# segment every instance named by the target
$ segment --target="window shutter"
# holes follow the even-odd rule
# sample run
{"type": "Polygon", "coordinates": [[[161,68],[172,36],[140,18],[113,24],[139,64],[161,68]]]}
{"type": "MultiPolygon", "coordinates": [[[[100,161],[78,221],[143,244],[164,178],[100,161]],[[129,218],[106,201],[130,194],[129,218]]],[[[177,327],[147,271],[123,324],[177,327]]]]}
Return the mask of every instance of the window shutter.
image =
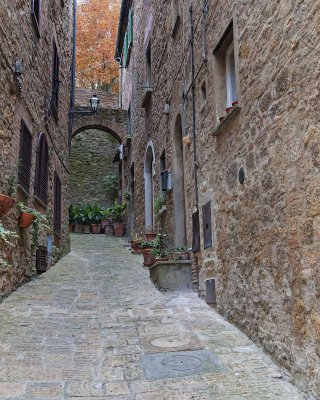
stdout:
{"type": "Polygon", "coordinates": [[[61,181],[57,173],[55,173],[54,180],[54,230],[56,234],[60,234],[61,232],[61,181]]]}
{"type": "Polygon", "coordinates": [[[123,49],[123,54],[122,63],[123,67],[126,67],[127,65],[128,46],[128,30],[125,35],[123,49]]]}
{"type": "Polygon", "coordinates": [[[193,236],[192,249],[193,253],[199,252],[200,250],[200,220],[199,211],[196,211],[192,216],[193,236]]]}
{"type": "Polygon", "coordinates": [[[58,110],[59,100],[59,73],[60,63],[58,54],[58,50],[55,42],[53,42],[53,60],[52,81],[52,102],[55,108],[55,112],[56,114],[58,110]]]}
{"type": "Polygon", "coordinates": [[[35,190],[35,194],[43,203],[47,204],[48,179],[48,147],[46,139],[42,132],[39,139],[37,152],[36,173],[35,190]]]}
{"type": "Polygon", "coordinates": [[[128,47],[132,46],[133,40],[133,14],[132,9],[129,10],[128,21],[128,47]]]}
{"type": "Polygon", "coordinates": [[[18,183],[29,193],[30,183],[30,177],[32,158],[32,138],[31,134],[23,121],[21,123],[20,140],[20,144],[19,167],[18,183]]]}
{"type": "Polygon", "coordinates": [[[203,218],[203,229],[204,243],[204,247],[205,249],[212,246],[212,231],[211,212],[211,202],[208,202],[207,204],[203,206],[202,210],[203,218]]]}
{"type": "Polygon", "coordinates": [[[36,252],[36,269],[38,273],[43,273],[47,271],[48,263],[48,258],[47,247],[45,246],[39,246],[39,247],[36,252]]]}

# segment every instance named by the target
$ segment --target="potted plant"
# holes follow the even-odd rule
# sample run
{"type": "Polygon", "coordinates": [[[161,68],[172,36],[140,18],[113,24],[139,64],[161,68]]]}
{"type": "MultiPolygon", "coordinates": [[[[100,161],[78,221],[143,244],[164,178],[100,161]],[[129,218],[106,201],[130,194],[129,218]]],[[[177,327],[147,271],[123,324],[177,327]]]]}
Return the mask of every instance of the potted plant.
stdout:
{"type": "Polygon", "coordinates": [[[156,196],[154,202],[154,208],[155,214],[159,215],[159,216],[165,212],[166,210],[166,200],[164,196],[156,196]]]}
{"type": "Polygon", "coordinates": [[[32,254],[39,246],[39,238],[41,230],[48,230],[49,228],[49,223],[46,215],[41,213],[37,210],[30,208],[26,206],[22,203],[19,204],[19,209],[21,213],[20,223],[20,227],[25,228],[26,228],[32,224],[32,254]],[[26,218],[31,219],[30,215],[32,218],[31,224],[27,226],[23,226],[21,217],[22,219],[23,214],[28,214],[29,216],[26,218]]]}
{"type": "Polygon", "coordinates": [[[131,249],[134,251],[141,251],[141,243],[143,242],[143,238],[138,234],[136,233],[132,233],[131,236],[131,249]]]}
{"type": "Polygon", "coordinates": [[[95,204],[90,206],[91,210],[90,211],[91,231],[94,234],[100,234],[101,230],[101,221],[104,215],[103,211],[99,205],[95,204]]]}
{"type": "Polygon", "coordinates": [[[127,206],[127,204],[120,204],[116,201],[114,205],[110,210],[114,223],[113,222],[114,234],[117,238],[118,237],[124,236],[125,229],[125,225],[123,222],[123,214],[127,206]]]}
{"type": "Polygon", "coordinates": [[[1,220],[0,222],[0,267],[6,270],[9,266],[5,255],[3,255],[3,249],[5,252],[9,249],[8,248],[13,246],[12,239],[16,239],[19,237],[16,233],[6,229],[2,224],[1,220]]]}
{"type": "Polygon", "coordinates": [[[69,231],[70,233],[74,233],[75,232],[75,228],[76,218],[78,213],[77,206],[75,205],[70,205],[69,208],[69,231]]]}
{"type": "Polygon", "coordinates": [[[156,238],[156,234],[154,232],[154,228],[152,227],[147,227],[145,232],[145,236],[147,241],[152,241],[156,238]]]}
{"type": "Polygon", "coordinates": [[[140,245],[142,252],[144,260],[143,265],[147,267],[148,267],[154,264],[154,258],[152,254],[152,250],[156,245],[155,241],[142,241],[140,245]]]}
{"type": "Polygon", "coordinates": [[[157,262],[163,261],[167,261],[169,260],[168,253],[165,249],[157,248],[155,248],[151,250],[151,253],[154,258],[154,261],[157,262]]]}
{"type": "Polygon", "coordinates": [[[14,168],[9,168],[9,175],[7,179],[7,194],[0,194],[0,215],[4,215],[5,214],[14,206],[15,202],[14,197],[13,199],[16,183],[17,185],[17,177],[16,179],[17,173],[17,167],[12,167],[14,168]]]}
{"type": "Polygon", "coordinates": [[[87,234],[90,233],[91,215],[91,206],[88,204],[84,204],[86,205],[81,205],[77,208],[77,212],[75,216],[76,221],[75,232],[78,233],[83,233],[87,234]]]}

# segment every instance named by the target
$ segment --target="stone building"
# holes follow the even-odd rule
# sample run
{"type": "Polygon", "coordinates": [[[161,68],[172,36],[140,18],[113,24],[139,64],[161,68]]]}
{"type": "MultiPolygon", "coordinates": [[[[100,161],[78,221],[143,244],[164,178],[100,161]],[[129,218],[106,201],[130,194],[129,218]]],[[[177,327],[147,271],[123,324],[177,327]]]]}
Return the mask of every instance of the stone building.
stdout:
{"type": "Polygon", "coordinates": [[[121,105],[128,110],[131,139],[127,144],[126,185],[133,195],[130,202],[131,228],[140,231],[150,228],[167,230],[172,245],[192,247],[196,290],[205,298],[208,289],[215,290],[217,309],[268,351],[277,362],[289,370],[296,384],[316,397],[320,398],[320,193],[319,188],[320,148],[319,137],[320,117],[316,110],[319,103],[319,66],[320,48],[318,40],[320,21],[320,2],[237,1],[123,0],[122,5],[116,54],[121,66],[121,105]],[[162,195],[166,201],[166,212],[156,216],[154,205],[162,195]],[[174,184],[170,191],[170,176],[174,184]]]}
{"type": "Polygon", "coordinates": [[[3,0],[0,6],[0,80],[1,84],[0,99],[0,153],[1,159],[0,194],[8,195],[8,180],[13,184],[11,196],[16,200],[13,208],[6,214],[0,216],[3,227],[17,234],[18,238],[13,240],[12,248],[1,242],[1,257],[8,266],[0,268],[0,299],[10,293],[33,274],[36,268],[40,273],[53,265],[57,259],[67,252],[69,247],[67,212],[68,159],[69,155],[68,140],[68,115],[70,103],[71,64],[72,48],[72,28],[73,0],[56,0],[49,2],[38,0],[25,0],[15,1],[3,0]],[[49,223],[49,229],[40,228],[39,247],[32,250],[32,227],[25,229],[19,228],[19,203],[23,203],[27,206],[47,216],[49,223]]]}

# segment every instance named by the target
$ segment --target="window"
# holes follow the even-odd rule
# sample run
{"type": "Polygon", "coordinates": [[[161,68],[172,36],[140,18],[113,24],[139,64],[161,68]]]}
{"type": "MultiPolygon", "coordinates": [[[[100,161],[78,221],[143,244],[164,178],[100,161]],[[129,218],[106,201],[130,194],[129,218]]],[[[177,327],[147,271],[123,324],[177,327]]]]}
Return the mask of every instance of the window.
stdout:
{"type": "Polygon", "coordinates": [[[54,180],[54,231],[57,235],[61,234],[61,181],[57,173],[55,173],[54,180]]]}
{"type": "Polygon", "coordinates": [[[237,85],[237,75],[236,68],[235,49],[234,42],[233,23],[231,23],[220,40],[214,51],[214,72],[215,92],[216,114],[217,120],[225,115],[226,111],[226,108],[233,107],[233,104],[238,100],[237,85]]]}
{"type": "Polygon", "coordinates": [[[38,140],[37,155],[36,166],[35,189],[35,196],[42,202],[46,205],[47,203],[48,178],[48,147],[45,135],[41,133],[38,140]]]}
{"type": "Polygon", "coordinates": [[[21,121],[20,140],[19,168],[18,181],[19,185],[29,194],[30,182],[30,178],[32,158],[32,137],[30,132],[24,122],[25,121],[21,121]]]}
{"type": "Polygon", "coordinates": [[[40,32],[40,0],[31,0],[31,12],[34,24],[36,28],[38,35],[40,32]]]}
{"type": "Polygon", "coordinates": [[[150,41],[146,51],[146,86],[147,88],[151,88],[152,86],[152,60],[151,45],[151,41],[150,41]]]}
{"type": "Polygon", "coordinates": [[[201,103],[203,106],[206,102],[207,96],[206,83],[204,80],[201,86],[201,103]]]}
{"type": "Polygon", "coordinates": [[[129,10],[128,19],[128,24],[126,33],[124,37],[123,49],[122,54],[122,65],[123,67],[127,67],[129,63],[130,60],[131,50],[133,42],[133,14],[132,9],[129,10]]]}
{"type": "Polygon", "coordinates": [[[60,63],[59,59],[58,50],[55,42],[53,42],[53,58],[52,79],[52,105],[55,116],[57,117],[59,101],[59,82],[60,84],[59,77],[59,63],[60,63]]]}
{"type": "Polygon", "coordinates": [[[211,202],[206,203],[202,208],[203,224],[203,231],[204,245],[204,249],[208,248],[212,246],[212,232],[211,213],[211,202]]]}
{"type": "Polygon", "coordinates": [[[45,246],[39,246],[39,247],[36,252],[36,268],[38,275],[47,271],[48,261],[48,254],[47,247],[45,246]]]}

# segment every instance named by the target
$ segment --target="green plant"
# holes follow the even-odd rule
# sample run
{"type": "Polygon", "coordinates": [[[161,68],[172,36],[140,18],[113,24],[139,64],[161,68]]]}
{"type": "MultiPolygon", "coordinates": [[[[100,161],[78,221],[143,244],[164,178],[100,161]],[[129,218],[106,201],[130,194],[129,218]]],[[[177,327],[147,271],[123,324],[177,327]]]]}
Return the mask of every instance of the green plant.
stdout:
{"type": "Polygon", "coordinates": [[[103,220],[104,214],[103,209],[98,205],[97,204],[89,205],[91,204],[87,205],[87,206],[89,210],[89,216],[91,225],[92,224],[97,224],[101,223],[102,218],[103,220]]]}
{"type": "Polygon", "coordinates": [[[50,229],[49,222],[47,216],[43,214],[37,210],[30,208],[26,206],[22,203],[19,203],[19,208],[20,212],[25,212],[30,214],[34,216],[35,217],[32,223],[33,230],[32,231],[32,243],[31,252],[34,253],[34,252],[39,246],[39,238],[41,231],[42,230],[47,231],[50,229]]]}
{"type": "Polygon", "coordinates": [[[168,251],[164,249],[158,248],[153,248],[151,251],[151,253],[155,259],[160,258],[164,258],[168,256],[168,251]]]}
{"type": "Polygon", "coordinates": [[[131,196],[130,192],[129,191],[125,191],[123,195],[125,200],[128,201],[130,200],[131,196]]]}
{"type": "MultiPolygon", "coordinates": [[[[3,247],[11,247],[13,246],[12,239],[17,239],[18,236],[15,232],[5,229],[1,221],[0,222],[0,249],[2,250],[3,247]]],[[[2,254],[0,254],[0,267],[4,268],[8,268],[8,263],[5,257],[4,258],[2,254]]]]}
{"type": "Polygon", "coordinates": [[[78,206],[74,205],[70,205],[68,210],[69,214],[69,224],[71,225],[75,223],[77,219],[78,211],[78,206]]]}
{"type": "Polygon", "coordinates": [[[118,192],[119,180],[118,173],[114,171],[111,171],[105,176],[104,181],[105,189],[110,196],[111,196],[112,200],[115,200],[117,196],[118,192]]]}
{"type": "Polygon", "coordinates": [[[110,214],[113,219],[114,222],[117,223],[122,223],[123,221],[123,214],[127,207],[127,204],[120,204],[116,201],[115,200],[114,206],[107,210],[108,211],[109,209],[110,214]]]}
{"type": "Polygon", "coordinates": [[[143,241],[143,237],[142,235],[135,232],[132,232],[130,236],[131,241],[136,241],[134,242],[141,243],[143,241]]]}
{"type": "Polygon", "coordinates": [[[154,210],[156,214],[158,214],[162,208],[166,205],[166,201],[165,197],[161,196],[156,196],[154,200],[154,210]]]}
{"type": "Polygon", "coordinates": [[[17,179],[19,171],[21,167],[21,161],[18,162],[17,165],[8,164],[4,161],[2,157],[0,156],[1,169],[4,173],[6,177],[6,193],[9,197],[13,197],[15,192],[15,188],[17,185],[17,179]]]}

